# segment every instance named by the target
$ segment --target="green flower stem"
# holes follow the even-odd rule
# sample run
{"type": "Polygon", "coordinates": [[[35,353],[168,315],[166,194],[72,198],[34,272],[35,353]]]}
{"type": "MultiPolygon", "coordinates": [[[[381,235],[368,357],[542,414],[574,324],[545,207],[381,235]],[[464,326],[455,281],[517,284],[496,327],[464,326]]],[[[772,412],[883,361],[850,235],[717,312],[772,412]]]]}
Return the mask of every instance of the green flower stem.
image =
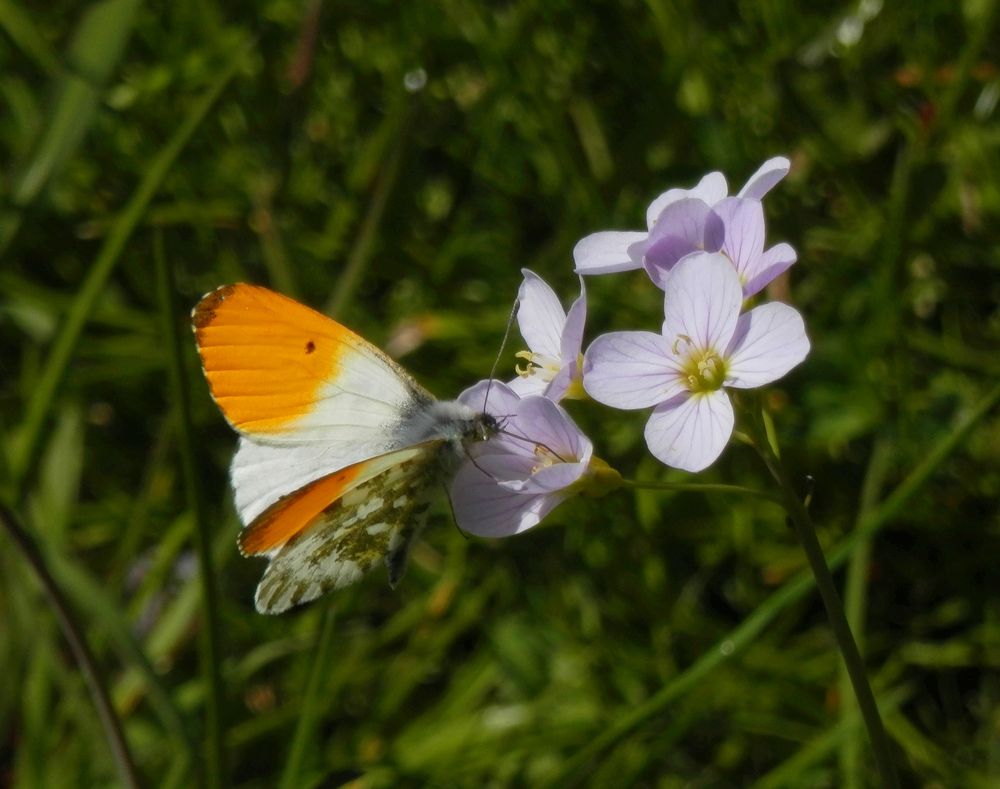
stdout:
{"type": "Polygon", "coordinates": [[[782,494],[734,485],[709,483],[665,482],[640,481],[625,479],[620,479],[620,486],[636,490],[648,490],[705,493],[717,493],[741,495],[768,500],[783,506],[785,501],[782,494]]]}
{"type": "MultiPolygon", "coordinates": [[[[871,554],[872,542],[867,540],[860,543],[852,553],[848,564],[844,586],[844,600],[846,616],[863,655],[864,648],[867,595],[867,577],[871,554]]],[[[861,527],[863,523],[877,508],[887,474],[891,466],[891,442],[883,435],[876,439],[865,473],[855,530],[861,527]]],[[[859,732],[852,731],[842,742],[839,753],[842,786],[846,789],[860,789],[865,785],[860,755],[864,746],[859,732]]],[[[842,668],[839,683],[839,691],[841,702],[841,717],[843,721],[857,715],[857,706],[852,695],[850,675],[842,668]]]]}
{"type": "Polygon", "coordinates": [[[140,786],[134,763],[118,716],[111,701],[110,695],[97,666],[96,660],[68,602],[48,569],[45,559],[34,540],[20,524],[14,514],[0,503],[0,522],[20,549],[40,582],[69,645],[75,660],[88,687],[114,758],[122,785],[131,789],[140,786]]]}
{"type": "Polygon", "coordinates": [[[820,544],[809,512],[767,437],[762,412],[754,412],[752,432],[754,445],[782,492],[786,511],[808,559],[821,598],[851,682],[868,733],[883,787],[898,788],[899,783],[888,740],[867,676],[865,668],[820,544]]]}

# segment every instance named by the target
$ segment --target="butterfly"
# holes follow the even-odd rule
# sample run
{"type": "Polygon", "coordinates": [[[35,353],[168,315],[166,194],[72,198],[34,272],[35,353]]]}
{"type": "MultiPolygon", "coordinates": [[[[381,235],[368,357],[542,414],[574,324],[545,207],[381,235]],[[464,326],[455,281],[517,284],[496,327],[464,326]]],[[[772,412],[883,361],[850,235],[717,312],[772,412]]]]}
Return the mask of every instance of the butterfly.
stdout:
{"type": "Polygon", "coordinates": [[[500,430],[495,418],[457,401],[438,401],[387,355],[341,324],[287,297],[257,285],[225,285],[205,295],[192,311],[192,327],[211,394],[239,438],[230,473],[237,511],[243,524],[237,543],[244,556],[264,556],[270,560],[256,590],[255,605],[260,613],[276,614],[353,582],[384,559],[392,587],[402,578],[411,544],[423,527],[433,488],[451,476],[471,444],[489,439],[500,430]]]}

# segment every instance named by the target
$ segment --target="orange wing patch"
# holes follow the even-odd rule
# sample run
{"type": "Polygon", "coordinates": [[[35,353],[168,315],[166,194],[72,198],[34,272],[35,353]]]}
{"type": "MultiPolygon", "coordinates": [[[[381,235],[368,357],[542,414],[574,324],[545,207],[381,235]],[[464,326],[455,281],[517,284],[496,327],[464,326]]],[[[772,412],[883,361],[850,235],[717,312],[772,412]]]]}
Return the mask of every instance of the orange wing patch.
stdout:
{"type": "Polygon", "coordinates": [[[239,538],[239,547],[242,554],[248,556],[267,553],[283,545],[304,529],[333,502],[339,499],[350,487],[366,464],[359,463],[319,479],[278,500],[241,531],[239,538]]]}
{"type": "Polygon", "coordinates": [[[223,286],[206,295],[192,311],[192,320],[198,347],[213,397],[233,426],[247,432],[268,434],[285,431],[312,409],[324,384],[335,378],[344,358],[361,339],[347,328],[327,317],[293,300],[265,288],[243,284],[223,286]]]}

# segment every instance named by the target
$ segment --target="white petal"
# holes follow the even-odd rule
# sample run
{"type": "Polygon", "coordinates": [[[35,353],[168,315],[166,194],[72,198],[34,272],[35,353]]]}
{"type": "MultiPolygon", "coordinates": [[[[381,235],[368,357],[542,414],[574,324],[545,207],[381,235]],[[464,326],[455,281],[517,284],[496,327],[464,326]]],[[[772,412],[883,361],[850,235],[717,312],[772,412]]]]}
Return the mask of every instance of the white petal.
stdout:
{"type": "Polygon", "coordinates": [[[649,206],[647,210],[647,226],[650,230],[656,225],[663,210],[671,204],[683,199],[700,199],[710,207],[728,195],[728,186],[724,175],[719,172],[711,172],[703,177],[696,186],[690,189],[674,188],[667,191],[658,196],[649,206]]]}
{"type": "Polygon", "coordinates": [[[463,464],[456,475],[451,487],[452,506],[458,526],[465,532],[485,537],[505,537],[521,532],[537,524],[543,516],[563,499],[557,495],[535,495],[519,493],[501,485],[470,462],[463,464]]]}
{"type": "Polygon", "coordinates": [[[566,321],[566,315],[554,291],[546,282],[528,269],[522,269],[524,279],[519,289],[517,319],[520,331],[531,351],[550,356],[559,357],[563,327],[566,321]]]}
{"type": "Polygon", "coordinates": [[[510,422],[509,431],[525,437],[535,445],[540,444],[567,462],[576,462],[589,463],[592,455],[592,444],[562,407],[544,397],[527,397],[522,400],[514,417],[510,422]]]}
{"type": "Polygon", "coordinates": [[[725,176],[720,172],[714,171],[704,176],[701,180],[689,193],[690,197],[702,200],[710,206],[715,204],[725,198],[728,194],[728,185],[725,176]]]}
{"type": "MultiPolygon", "coordinates": [[[[554,402],[558,402],[564,397],[573,381],[574,375],[579,375],[579,367],[578,362],[575,361],[565,364],[542,391],[530,393],[543,396],[554,402]]],[[[527,393],[522,393],[522,396],[527,396],[527,393]]]]}
{"type": "Polygon", "coordinates": [[[573,251],[576,273],[589,275],[613,273],[641,268],[641,258],[637,259],[630,257],[628,250],[630,246],[645,239],[647,234],[643,232],[633,231],[602,231],[585,237],[576,244],[573,251]]]}
{"type": "Polygon", "coordinates": [[[538,493],[549,494],[558,493],[573,485],[585,474],[588,468],[588,463],[558,463],[538,469],[531,477],[523,481],[520,485],[515,482],[503,484],[524,493],[538,493]]]}
{"type": "Polygon", "coordinates": [[[743,274],[744,278],[744,294],[746,298],[753,296],[764,288],[772,281],[796,262],[797,254],[793,247],[786,243],[780,243],[765,251],[743,274]]]}
{"type": "Polygon", "coordinates": [[[729,259],[720,253],[693,253],[682,259],[672,270],[665,283],[665,317],[663,325],[663,336],[672,352],[681,360],[687,357],[684,346],[690,341],[698,350],[715,350],[719,353],[728,346],[734,332],[743,297],[738,274],[729,259]]]}
{"type": "Polygon", "coordinates": [[[478,412],[483,411],[496,416],[506,416],[514,413],[521,398],[510,386],[498,380],[483,380],[463,391],[459,396],[457,400],[478,412]]]}
{"type": "Polygon", "coordinates": [[[543,394],[548,389],[550,384],[543,379],[540,375],[534,374],[526,376],[518,376],[507,383],[507,386],[520,397],[524,397],[543,394]]]}
{"type": "Polygon", "coordinates": [[[697,472],[707,467],[718,458],[731,436],[734,422],[734,414],[728,395],[721,389],[710,393],[694,395],[681,395],[657,407],[653,412],[645,428],[645,438],[651,453],[666,465],[688,471],[697,472]]]}
{"type": "Polygon", "coordinates": [[[560,357],[564,364],[576,361],[581,352],[587,311],[586,292],[584,281],[581,275],[580,280],[580,295],[572,304],[566,318],[562,333],[560,346],[561,350],[560,357]]]}
{"type": "Polygon", "coordinates": [[[583,385],[588,394],[599,402],[621,409],[636,409],[649,407],[660,403],[686,388],[678,366],[662,336],[649,332],[617,332],[599,336],[586,351],[583,370],[583,385]]]}
{"type": "Polygon", "coordinates": [[[788,174],[790,167],[790,161],[785,157],[779,156],[766,161],[748,180],[737,196],[759,200],[788,174]]]}
{"type": "Polygon", "coordinates": [[[730,348],[727,352],[727,376],[726,385],[738,388],[754,388],[771,382],[783,376],[805,358],[810,348],[802,317],[793,307],[777,302],[772,302],[756,308],[740,317],[730,348]]]}
{"type": "Polygon", "coordinates": [[[765,226],[763,207],[760,201],[740,198],[726,198],[713,209],[723,221],[725,228],[724,242],[722,249],[729,257],[744,282],[750,278],[749,270],[761,259],[764,248],[765,226]]]}

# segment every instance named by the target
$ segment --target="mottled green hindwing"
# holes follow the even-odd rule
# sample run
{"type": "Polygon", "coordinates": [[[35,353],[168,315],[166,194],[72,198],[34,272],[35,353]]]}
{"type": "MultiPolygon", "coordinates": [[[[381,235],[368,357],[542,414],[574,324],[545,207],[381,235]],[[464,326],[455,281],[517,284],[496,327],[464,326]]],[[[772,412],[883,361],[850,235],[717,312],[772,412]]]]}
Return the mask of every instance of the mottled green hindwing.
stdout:
{"type": "Polygon", "coordinates": [[[255,599],[257,610],[263,613],[276,614],[314,599],[327,592],[354,582],[384,559],[388,567],[390,584],[394,586],[403,575],[410,546],[424,525],[431,491],[440,474],[440,453],[448,450],[442,442],[428,442],[426,450],[414,456],[411,449],[405,450],[407,458],[351,490],[324,510],[305,530],[290,540],[274,554],[257,588],[255,599]]]}

